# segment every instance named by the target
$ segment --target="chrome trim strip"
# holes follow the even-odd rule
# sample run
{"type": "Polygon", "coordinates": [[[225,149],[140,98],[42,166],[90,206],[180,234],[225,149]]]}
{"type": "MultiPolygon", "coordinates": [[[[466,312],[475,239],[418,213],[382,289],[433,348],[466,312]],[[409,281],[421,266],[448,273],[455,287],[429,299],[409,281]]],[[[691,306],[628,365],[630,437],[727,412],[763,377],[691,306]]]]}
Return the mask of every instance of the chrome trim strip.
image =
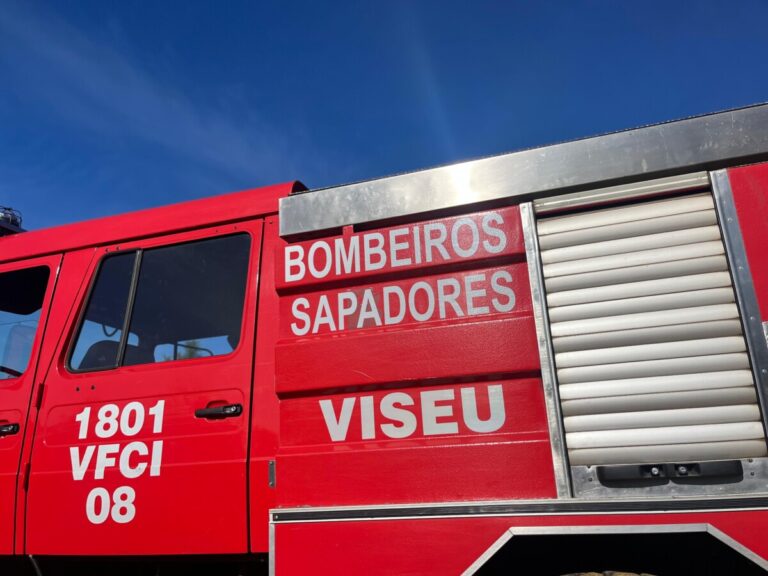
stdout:
{"type": "Polygon", "coordinates": [[[738,216],[733,200],[733,196],[727,170],[718,170],[710,174],[716,210],[723,233],[723,239],[731,270],[736,297],[741,313],[741,318],[763,417],[764,431],[768,431],[768,348],[762,323],[739,223],[738,216]]]}
{"type": "Polygon", "coordinates": [[[768,494],[762,496],[718,496],[702,498],[677,497],[651,500],[635,499],[611,500],[588,500],[584,499],[511,501],[466,503],[384,505],[364,507],[342,507],[275,509],[271,510],[273,523],[378,520],[494,516],[608,515],[629,514],[690,513],[719,511],[743,511],[768,510],[768,494]]]}
{"type": "Polygon", "coordinates": [[[471,565],[463,572],[461,576],[470,576],[474,574],[497,552],[510,540],[516,536],[587,535],[618,534],[655,534],[696,533],[701,532],[709,534],[763,569],[768,571],[768,562],[764,559],[720,530],[708,523],[690,524],[647,525],[581,526],[539,527],[511,527],[498,539],[471,565]]]}
{"type": "Polygon", "coordinates": [[[269,544],[268,567],[268,572],[269,576],[276,576],[275,561],[276,552],[275,545],[276,531],[274,522],[272,514],[270,514],[269,530],[268,534],[269,544]]]}
{"type": "Polygon", "coordinates": [[[709,177],[707,172],[698,172],[696,173],[657,179],[635,183],[573,193],[535,200],[534,207],[536,214],[544,214],[586,206],[591,206],[631,199],[645,198],[667,193],[691,191],[709,187],[709,177]]]}
{"type": "Polygon", "coordinates": [[[520,209],[533,307],[542,378],[556,487],[558,498],[569,498],[572,494],[571,489],[566,448],[554,362],[554,354],[552,349],[547,312],[543,278],[536,228],[536,222],[531,203],[520,204],[520,209]]]}
{"type": "Polygon", "coordinates": [[[768,571],[768,562],[763,558],[745,546],[721,531],[708,523],[707,526],[707,532],[711,535],[716,538],[742,555],[755,563],[763,569],[768,571]]]}
{"type": "Polygon", "coordinates": [[[768,104],[750,107],[532,149],[400,175],[294,195],[280,200],[280,236],[288,236],[338,228],[346,225],[383,220],[513,197],[525,202],[535,196],[594,188],[724,167],[768,158],[768,104]]]}
{"type": "Polygon", "coordinates": [[[487,549],[464,571],[463,571],[461,576],[472,576],[506,544],[513,536],[512,529],[508,529],[487,549]]]}

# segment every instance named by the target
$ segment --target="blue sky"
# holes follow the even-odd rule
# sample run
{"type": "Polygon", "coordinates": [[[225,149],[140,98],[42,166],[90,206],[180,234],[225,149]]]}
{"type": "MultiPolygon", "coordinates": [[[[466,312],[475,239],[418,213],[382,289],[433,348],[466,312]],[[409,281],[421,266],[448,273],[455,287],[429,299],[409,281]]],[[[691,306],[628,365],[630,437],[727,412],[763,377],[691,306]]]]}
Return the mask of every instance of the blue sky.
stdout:
{"type": "Polygon", "coordinates": [[[376,1],[141,1],[124,0],[32,1],[0,0],[0,203],[23,211],[25,227],[32,229],[295,179],[313,188],[369,178],[760,102],[768,100],[768,2],[761,0],[720,2],[618,1],[525,2],[384,0],[376,1]]]}

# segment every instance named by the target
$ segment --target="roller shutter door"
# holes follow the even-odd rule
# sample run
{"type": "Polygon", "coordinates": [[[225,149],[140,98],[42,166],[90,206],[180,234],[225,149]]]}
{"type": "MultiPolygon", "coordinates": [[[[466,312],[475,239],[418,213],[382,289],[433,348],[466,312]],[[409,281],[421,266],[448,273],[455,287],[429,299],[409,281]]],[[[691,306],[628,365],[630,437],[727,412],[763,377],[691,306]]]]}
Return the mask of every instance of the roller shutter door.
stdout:
{"type": "Polygon", "coordinates": [[[711,194],[704,193],[560,216],[538,218],[537,227],[566,443],[571,466],[695,461],[757,457],[768,454],[756,391],[723,244],[711,194]]]}

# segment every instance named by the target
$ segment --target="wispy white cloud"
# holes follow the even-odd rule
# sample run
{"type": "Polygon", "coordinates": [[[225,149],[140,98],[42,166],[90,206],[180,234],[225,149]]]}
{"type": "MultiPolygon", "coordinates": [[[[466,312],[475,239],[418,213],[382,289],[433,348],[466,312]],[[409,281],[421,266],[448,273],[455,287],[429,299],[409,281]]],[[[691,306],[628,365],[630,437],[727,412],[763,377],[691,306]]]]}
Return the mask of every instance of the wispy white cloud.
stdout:
{"type": "Polygon", "coordinates": [[[153,74],[128,55],[90,37],[86,33],[53,14],[6,2],[0,14],[0,63],[5,71],[4,81],[25,98],[34,98],[59,121],[77,129],[89,130],[105,138],[130,139],[161,148],[164,153],[179,155],[239,181],[264,183],[297,177],[299,164],[306,170],[307,163],[319,165],[319,155],[306,137],[294,138],[280,125],[264,118],[244,100],[232,105],[195,102],[168,79],[153,74]]]}

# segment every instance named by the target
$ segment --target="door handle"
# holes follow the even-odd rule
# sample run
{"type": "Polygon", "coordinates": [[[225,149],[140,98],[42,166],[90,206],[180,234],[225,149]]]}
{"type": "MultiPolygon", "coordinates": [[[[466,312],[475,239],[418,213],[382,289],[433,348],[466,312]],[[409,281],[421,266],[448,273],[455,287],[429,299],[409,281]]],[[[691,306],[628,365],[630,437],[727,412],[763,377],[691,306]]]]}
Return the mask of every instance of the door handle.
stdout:
{"type": "Polygon", "coordinates": [[[239,416],[243,413],[243,408],[241,404],[232,404],[228,405],[209,407],[195,410],[195,418],[220,419],[239,416]]]}
{"type": "Polygon", "coordinates": [[[12,435],[18,433],[20,429],[20,425],[17,423],[10,424],[4,424],[0,425],[0,436],[7,436],[12,435]]]}

